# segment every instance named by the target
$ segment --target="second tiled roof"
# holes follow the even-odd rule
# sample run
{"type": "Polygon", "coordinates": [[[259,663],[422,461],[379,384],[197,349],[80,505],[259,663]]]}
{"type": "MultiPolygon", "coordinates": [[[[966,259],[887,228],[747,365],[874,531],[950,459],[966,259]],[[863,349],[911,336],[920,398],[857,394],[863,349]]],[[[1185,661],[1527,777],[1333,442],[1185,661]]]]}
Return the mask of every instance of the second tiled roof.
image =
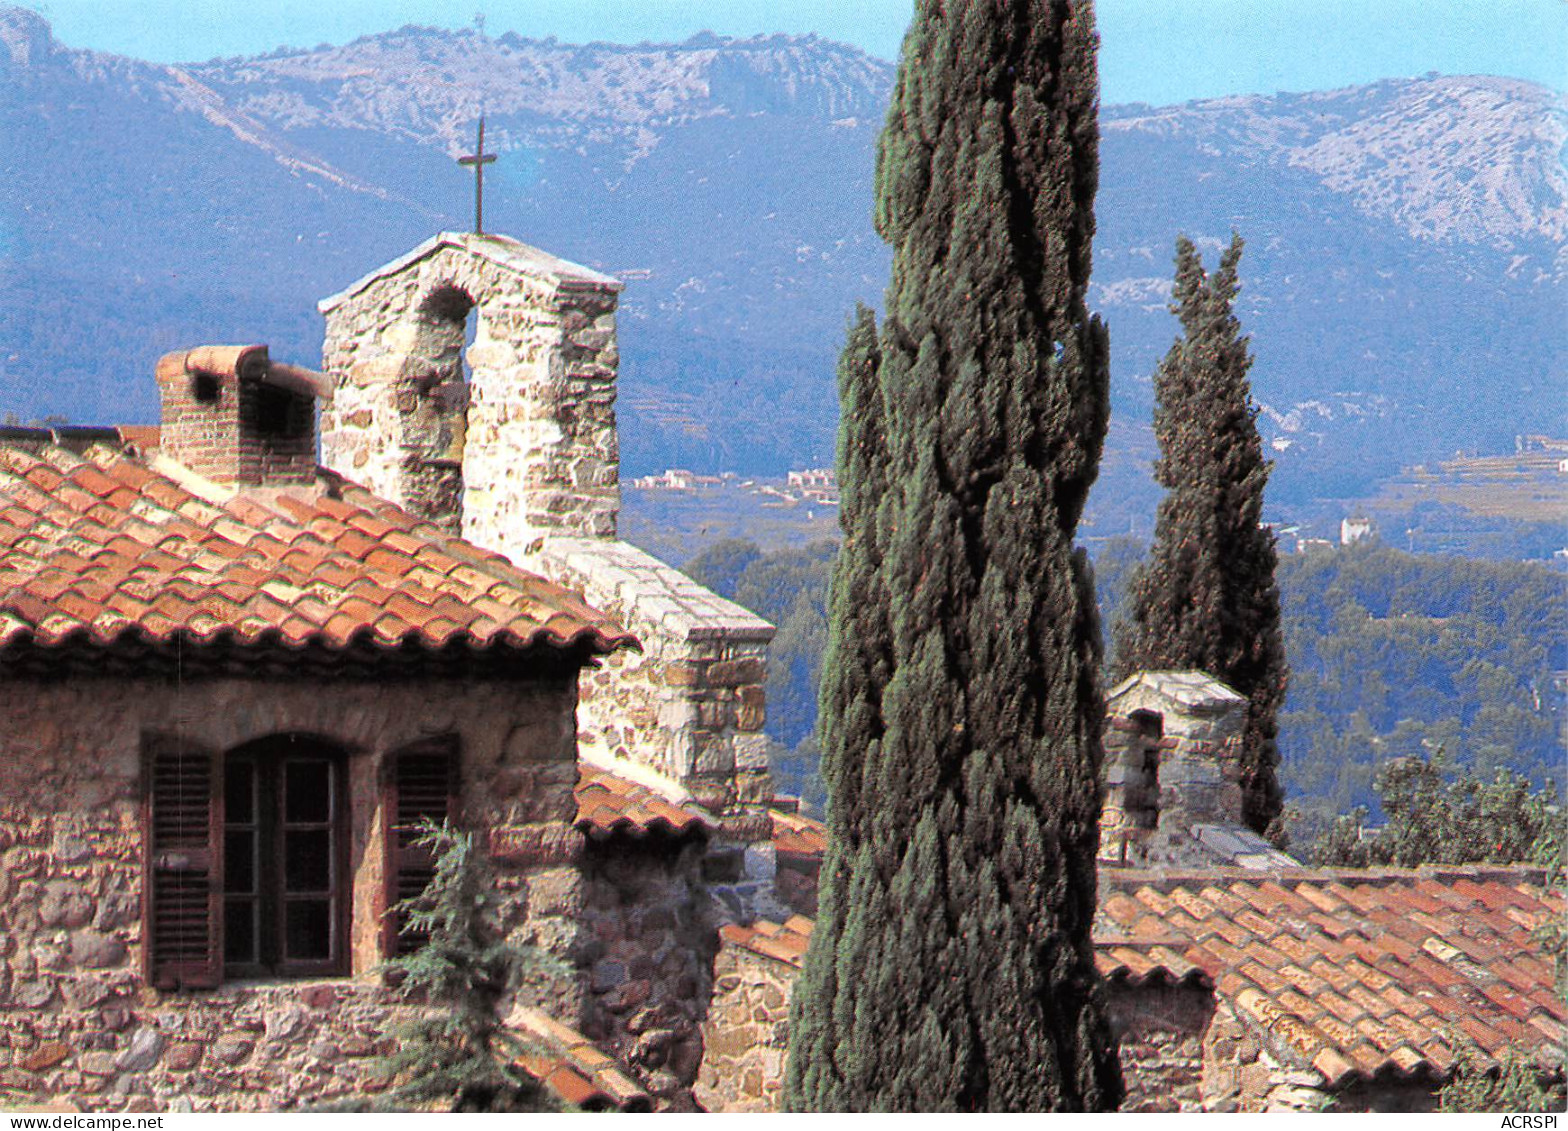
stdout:
{"type": "Polygon", "coordinates": [[[1492,1060],[1512,1049],[1561,1065],[1568,1009],[1553,991],[1553,970],[1533,932],[1564,917],[1563,893],[1543,886],[1540,870],[1454,865],[1410,870],[1295,869],[1266,874],[1235,869],[1103,873],[1095,935],[1097,965],[1103,976],[1134,981],[1185,981],[1211,985],[1287,1064],[1319,1070],[1331,1086],[1353,1077],[1448,1073],[1463,1045],[1492,1060]]]}

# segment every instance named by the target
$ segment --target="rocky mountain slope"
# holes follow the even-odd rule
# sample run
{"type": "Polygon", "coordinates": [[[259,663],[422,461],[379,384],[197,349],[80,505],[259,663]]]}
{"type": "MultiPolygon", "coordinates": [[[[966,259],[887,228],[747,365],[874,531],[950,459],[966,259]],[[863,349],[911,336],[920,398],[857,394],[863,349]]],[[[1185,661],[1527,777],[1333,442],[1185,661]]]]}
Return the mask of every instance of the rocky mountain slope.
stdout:
{"type": "MultiPolygon", "coordinates": [[[[889,260],[869,221],[875,141],[892,83],[891,65],[815,37],[695,38],[679,45],[574,45],[415,28],[267,56],[164,67],[61,46],[33,13],[0,7],[0,408],[22,417],[153,418],[152,363],[161,351],[197,340],[268,340],[275,355],[312,361],[321,337],[313,302],[440,228],[471,224],[472,178],[452,160],[470,149],[479,112],[500,160],[487,171],[486,225],[623,276],[623,459],[632,474],[674,464],[764,472],[830,460],[835,412],[832,366],[854,300],[879,300],[889,260]]],[[[1330,92],[1104,109],[1095,300],[1112,327],[1117,423],[1093,514],[1103,531],[1145,521],[1149,373],[1174,332],[1164,305],[1176,232],[1217,249],[1235,226],[1248,239],[1242,309],[1258,358],[1253,379],[1279,465],[1273,492],[1281,502],[1355,491],[1405,462],[1511,444],[1515,433],[1562,432],[1568,181],[1561,162],[1568,115],[1562,96],[1515,79],[1427,77],[1330,92]]]]}

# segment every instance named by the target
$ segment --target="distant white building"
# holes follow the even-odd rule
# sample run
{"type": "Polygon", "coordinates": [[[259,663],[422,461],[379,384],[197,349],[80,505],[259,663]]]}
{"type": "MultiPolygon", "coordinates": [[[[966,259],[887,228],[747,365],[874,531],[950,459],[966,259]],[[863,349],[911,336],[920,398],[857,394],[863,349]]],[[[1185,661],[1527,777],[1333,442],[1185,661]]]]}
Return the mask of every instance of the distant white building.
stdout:
{"type": "Polygon", "coordinates": [[[787,475],[787,486],[791,488],[801,488],[823,490],[836,488],[836,477],[834,469],[816,468],[797,471],[789,471],[787,475]]]}
{"type": "MultiPolygon", "coordinates": [[[[699,479],[708,477],[697,477],[690,470],[679,469],[666,469],[663,473],[635,478],[631,482],[631,486],[642,489],[689,490],[697,485],[699,479]]],[[[713,483],[718,484],[718,477],[711,477],[713,483]]]]}
{"type": "Polygon", "coordinates": [[[1344,518],[1341,523],[1340,540],[1342,545],[1349,545],[1362,540],[1370,538],[1374,532],[1373,522],[1365,516],[1353,516],[1344,518]]]}

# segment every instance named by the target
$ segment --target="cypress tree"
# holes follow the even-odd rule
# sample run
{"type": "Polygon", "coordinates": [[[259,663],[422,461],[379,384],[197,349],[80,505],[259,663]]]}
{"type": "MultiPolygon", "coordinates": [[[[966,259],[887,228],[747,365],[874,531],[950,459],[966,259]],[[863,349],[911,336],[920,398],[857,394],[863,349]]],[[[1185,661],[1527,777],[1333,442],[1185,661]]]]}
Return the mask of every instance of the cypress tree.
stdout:
{"type": "Polygon", "coordinates": [[[1264,491],[1271,465],[1264,459],[1247,377],[1252,360],[1233,309],[1243,240],[1235,234],[1212,276],[1205,273],[1199,253],[1185,236],[1178,238],[1172,310],[1184,330],[1155,371],[1155,429],[1161,452],[1155,476],[1167,492],[1158,511],[1154,548],[1131,582],[1126,618],[1116,626],[1116,670],[1121,677],[1138,670],[1201,668],[1249,699],[1248,725],[1243,740],[1243,820],[1256,831],[1278,837],[1282,798],[1277,779],[1276,715],[1284,700],[1288,676],[1281,629],[1275,537],[1261,522],[1264,491]]]}
{"type": "Polygon", "coordinates": [[[1087,562],[1071,543],[1098,460],[1108,419],[1108,333],[1086,310],[1097,164],[1097,86],[1092,5],[1085,0],[956,3],[922,0],[904,46],[892,107],[878,150],[876,226],[895,251],[882,328],[862,309],[851,329],[839,372],[842,407],[839,460],[844,540],[836,566],[820,711],[830,832],[813,944],[795,994],[785,1103],[802,1110],[1026,1110],[1115,1108],[1122,1090],[1113,1044],[1095,996],[1089,929],[1094,915],[1100,749],[1099,639],[1087,562]]]}

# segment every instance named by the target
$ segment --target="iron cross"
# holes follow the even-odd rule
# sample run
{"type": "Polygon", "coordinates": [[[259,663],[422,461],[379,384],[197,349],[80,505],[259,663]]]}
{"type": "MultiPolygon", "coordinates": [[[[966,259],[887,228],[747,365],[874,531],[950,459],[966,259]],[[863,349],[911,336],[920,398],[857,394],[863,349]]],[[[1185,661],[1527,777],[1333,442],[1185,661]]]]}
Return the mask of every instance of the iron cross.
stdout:
{"type": "Polygon", "coordinates": [[[496,154],[486,154],[484,148],[484,118],[481,114],[478,126],[478,140],[475,154],[458,157],[459,165],[473,166],[476,176],[475,221],[474,230],[475,234],[483,234],[482,219],[483,189],[483,165],[496,161],[496,154]]]}

